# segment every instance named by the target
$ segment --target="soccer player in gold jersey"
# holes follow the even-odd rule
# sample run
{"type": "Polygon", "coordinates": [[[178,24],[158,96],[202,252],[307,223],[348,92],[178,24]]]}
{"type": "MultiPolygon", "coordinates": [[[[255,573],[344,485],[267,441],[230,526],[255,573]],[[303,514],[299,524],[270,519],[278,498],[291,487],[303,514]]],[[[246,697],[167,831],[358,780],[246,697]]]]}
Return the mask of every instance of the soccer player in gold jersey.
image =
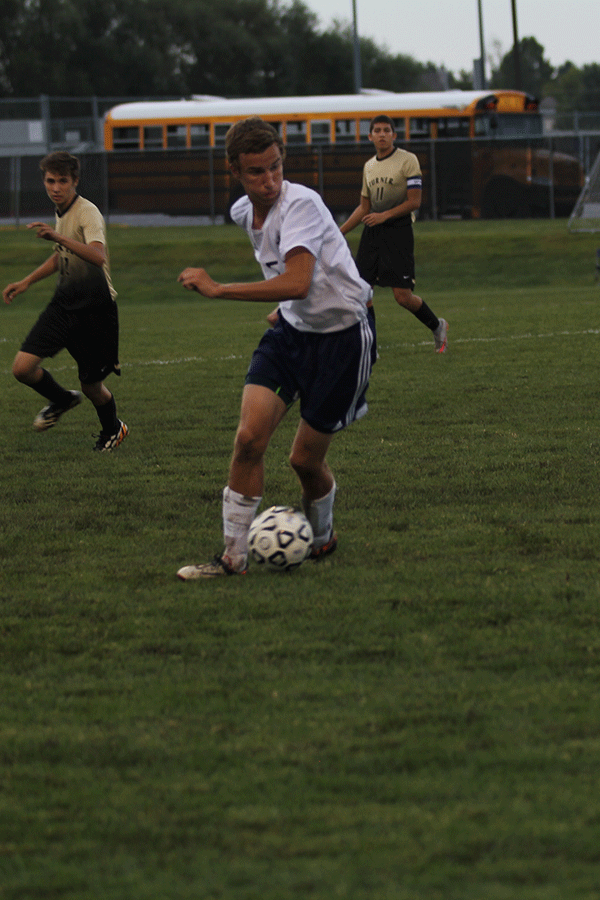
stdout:
{"type": "Polygon", "coordinates": [[[13,362],[13,374],[17,380],[29,386],[49,402],[38,414],[33,423],[34,429],[41,432],[53,428],[63,414],[81,403],[83,393],[94,405],[101,428],[94,450],[110,451],[116,448],[128,434],[128,427],[117,416],[114,396],[103,382],[110,373],[120,374],[118,355],[118,317],[114,290],[111,281],[104,219],[96,206],[78,194],[80,166],[78,158],[62,150],[46,156],[40,163],[46,192],[55,206],[55,227],[37,220],[26,227],[36,230],[38,238],[54,243],[54,251],[46,261],[20,281],[7,285],[3,292],[4,303],[9,303],[39,280],[59,273],[54,296],[25,339],[13,362]],[[65,347],[77,363],[81,391],[64,389],[42,365],[43,359],[53,357],[65,347]]]}
{"type": "Polygon", "coordinates": [[[448,324],[444,319],[438,318],[422,299],[413,293],[415,284],[414,243],[413,223],[416,210],[420,209],[422,193],[422,174],[416,155],[394,146],[396,132],[393,120],[384,114],[375,117],[370,123],[369,138],[375,146],[376,155],[367,161],[364,167],[360,203],[340,228],[345,236],[361,223],[365,226],[360,241],[356,262],[361,277],[373,286],[391,287],[397,303],[411,312],[433,333],[436,353],[446,352],[448,324]]]}

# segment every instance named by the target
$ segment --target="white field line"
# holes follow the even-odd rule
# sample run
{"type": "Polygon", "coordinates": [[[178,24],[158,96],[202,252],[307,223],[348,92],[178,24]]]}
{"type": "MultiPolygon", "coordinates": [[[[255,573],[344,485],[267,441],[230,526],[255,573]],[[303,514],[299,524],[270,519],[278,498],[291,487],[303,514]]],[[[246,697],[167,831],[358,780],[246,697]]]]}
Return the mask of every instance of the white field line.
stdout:
{"type": "MultiPolygon", "coordinates": [[[[479,343],[506,342],[532,340],[542,340],[563,337],[576,337],[600,334],[600,329],[588,329],[581,331],[565,331],[535,334],[529,333],[499,337],[477,337],[449,339],[449,352],[454,345],[465,345],[479,343]]],[[[132,368],[175,365],[206,362],[208,358],[200,356],[191,356],[171,359],[156,359],[122,363],[122,368],[132,368]]],[[[416,343],[380,344],[380,348],[384,350],[392,347],[405,346],[409,347],[430,346],[431,340],[424,340],[416,343]]],[[[219,357],[217,361],[240,360],[249,360],[251,355],[251,349],[246,356],[230,355],[219,357]]],[[[53,371],[64,371],[72,368],[72,365],[54,366],[50,360],[49,365],[53,371]]],[[[7,338],[0,338],[0,343],[8,343],[7,338]]],[[[4,374],[8,374],[8,370],[4,370],[4,374]]]]}
{"type": "MultiPolygon", "coordinates": [[[[570,331],[565,331],[550,333],[543,333],[537,334],[531,333],[527,333],[519,335],[511,335],[499,337],[477,337],[452,339],[450,333],[448,342],[450,351],[452,346],[459,344],[467,344],[497,342],[505,342],[531,340],[538,340],[549,339],[568,336],[569,337],[574,337],[600,334],[600,329],[586,329],[586,330],[574,332],[570,331]]],[[[431,340],[425,340],[417,343],[409,344],[405,344],[405,346],[430,346],[431,340]]],[[[385,348],[385,344],[380,345],[385,348]]]]}
{"type": "MultiPolygon", "coordinates": [[[[134,362],[125,362],[120,364],[122,369],[130,368],[129,369],[145,367],[158,366],[180,365],[190,363],[200,363],[208,361],[206,357],[196,356],[162,360],[158,359],[134,362]]],[[[59,372],[73,369],[76,366],[72,360],[70,364],[64,365],[55,365],[53,360],[51,358],[43,364],[54,372],[59,372]]],[[[230,355],[220,357],[215,361],[244,360],[249,361],[251,353],[246,356],[230,355]]],[[[3,374],[9,374],[9,370],[4,370],[3,374]]],[[[3,338],[0,343],[7,342],[7,340],[3,338]]],[[[215,360],[211,357],[211,362],[215,360]]]]}

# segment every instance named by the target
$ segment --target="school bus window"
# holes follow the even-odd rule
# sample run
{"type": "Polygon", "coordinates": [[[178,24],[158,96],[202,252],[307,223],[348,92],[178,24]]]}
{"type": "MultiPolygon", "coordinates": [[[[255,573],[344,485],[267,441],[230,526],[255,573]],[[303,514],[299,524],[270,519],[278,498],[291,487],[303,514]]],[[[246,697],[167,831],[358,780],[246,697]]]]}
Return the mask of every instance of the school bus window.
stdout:
{"type": "Polygon", "coordinates": [[[192,124],[190,127],[190,141],[191,147],[208,147],[210,143],[210,126],[207,124],[192,124]]]}
{"type": "Polygon", "coordinates": [[[469,117],[461,118],[448,117],[438,119],[438,137],[469,137],[469,117]]]}
{"type": "Polygon", "coordinates": [[[187,146],[187,125],[167,125],[167,148],[181,149],[187,146]]]}
{"type": "Polygon", "coordinates": [[[302,144],[306,143],[307,137],[307,125],[306,121],[294,121],[286,121],[286,143],[291,144],[302,144]]]}
{"type": "Polygon", "coordinates": [[[163,145],[163,130],[162,126],[145,126],[143,130],[144,149],[162,149],[163,145]]]}
{"type": "Polygon", "coordinates": [[[354,143],[356,139],[356,120],[350,120],[340,119],[335,121],[335,143],[350,142],[354,143]]]}
{"type": "Polygon", "coordinates": [[[324,144],[330,142],[331,124],[329,120],[316,120],[311,123],[311,137],[312,143],[324,144]]]}
{"type": "Polygon", "coordinates": [[[537,137],[542,135],[542,124],[541,117],[536,114],[503,114],[492,113],[475,116],[475,136],[482,136],[522,137],[526,136],[537,137]]]}
{"type": "Polygon", "coordinates": [[[410,138],[425,138],[431,136],[431,120],[428,118],[410,118],[410,138]]]}
{"type": "Polygon", "coordinates": [[[359,139],[360,143],[368,141],[370,119],[361,119],[359,122],[359,139]]]}
{"type": "Polygon", "coordinates": [[[116,127],[113,132],[113,145],[115,149],[139,149],[140,145],[139,127],[116,127]]]}
{"type": "Polygon", "coordinates": [[[232,123],[216,123],[214,127],[214,136],[215,145],[223,146],[225,142],[225,137],[232,123]]]}
{"type": "Polygon", "coordinates": [[[489,115],[477,115],[474,119],[474,133],[476,137],[485,137],[495,134],[496,128],[497,116],[494,117],[495,121],[492,125],[489,115]]]}

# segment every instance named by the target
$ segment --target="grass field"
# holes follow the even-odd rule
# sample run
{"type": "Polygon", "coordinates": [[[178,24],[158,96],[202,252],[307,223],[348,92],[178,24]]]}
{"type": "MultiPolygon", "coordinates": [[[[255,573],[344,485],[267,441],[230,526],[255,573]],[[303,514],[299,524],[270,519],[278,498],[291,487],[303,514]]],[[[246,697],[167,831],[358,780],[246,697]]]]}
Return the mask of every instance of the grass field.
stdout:
{"type": "MultiPolygon", "coordinates": [[[[437,356],[425,329],[384,291],[376,293],[379,353],[365,419],[335,439],[330,458],[338,483],[336,555],[286,576],[253,568],[247,577],[203,584],[177,581],[178,566],[207,560],[221,548],[220,504],[247,363],[270,306],[201,300],[175,283],[182,267],[203,264],[219,280],[259,277],[244,235],[233,228],[110,229],[113,277],[120,296],[123,378],[109,381],[131,435],[115,454],[92,454],[96,417],[86,402],[45,435],[32,432],[31,421],[43,403],[9,374],[13,356],[52,288],[43,282],[0,312],[1,429],[0,899],[17,900],[597,900],[600,893],[600,507],[598,502],[600,286],[593,284],[597,235],[568,235],[564,220],[509,223],[421,223],[417,229],[418,292],[451,323],[449,353],[437,356]]],[[[293,410],[269,449],[265,504],[298,502],[298,490],[286,457],[298,416],[293,410]]],[[[24,229],[0,232],[2,285],[38,266],[49,249],[24,229]]],[[[62,353],[48,366],[67,387],[78,387],[71,359],[62,353]]]]}

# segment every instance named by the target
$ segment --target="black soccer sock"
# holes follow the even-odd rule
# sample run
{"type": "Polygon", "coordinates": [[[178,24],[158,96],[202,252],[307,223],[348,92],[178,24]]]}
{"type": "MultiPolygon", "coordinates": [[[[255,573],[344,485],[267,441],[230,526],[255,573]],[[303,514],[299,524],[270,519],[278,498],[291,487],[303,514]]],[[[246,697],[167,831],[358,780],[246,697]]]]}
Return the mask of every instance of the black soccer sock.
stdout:
{"type": "Polygon", "coordinates": [[[52,403],[65,408],[69,407],[73,399],[72,394],[57,383],[51,374],[46,370],[42,369],[43,376],[37,383],[29,385],[39,394],[52,403]]]}
{"type": "Polygon", "coordinates": [[[119,421],[116,412],[116,405],[114,397],[112,394],[110,399],[106,404],[95,407],[101,426],[101,430],[103,434],[111,435],[116,433],[119,428],[119,421]]]}
{"type": "Polygon", "coordinates": [[[434,331],[438,328],[440,323],[438,318],[423,300],[420,307],[414,314],[418,320],[431,330],[434,331]]]}

